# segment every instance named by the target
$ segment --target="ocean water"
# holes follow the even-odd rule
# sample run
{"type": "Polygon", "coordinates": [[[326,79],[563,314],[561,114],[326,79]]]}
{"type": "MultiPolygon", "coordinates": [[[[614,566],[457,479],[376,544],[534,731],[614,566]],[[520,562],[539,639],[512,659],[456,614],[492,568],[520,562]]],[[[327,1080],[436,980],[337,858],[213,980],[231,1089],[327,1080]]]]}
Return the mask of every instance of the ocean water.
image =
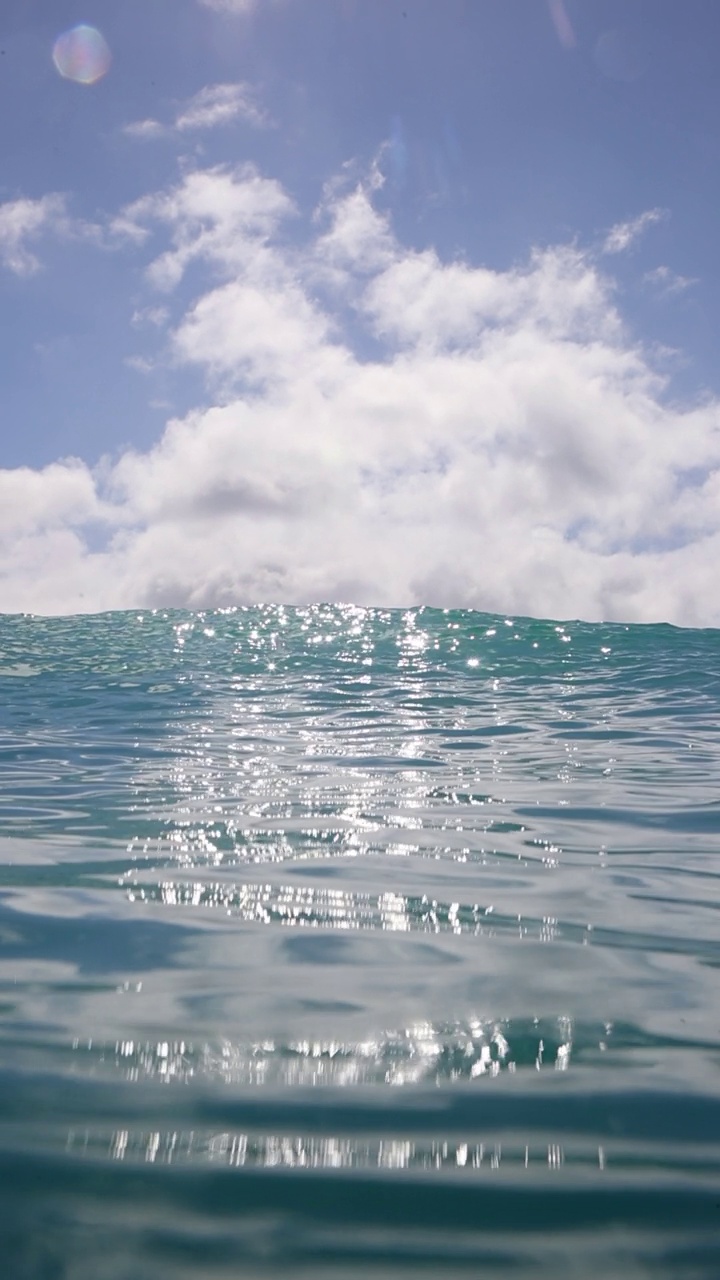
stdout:
{"type": "Polygon", "coordinates": [[[720,1266],[720,632],[568,623],[435,610],[387,611],[330,606],[116,614],[64,619],[0,617],[0,1272],[5,1280],[221,1280],[239,1277],[652,1277],[718,1280],[720,1266]]]}

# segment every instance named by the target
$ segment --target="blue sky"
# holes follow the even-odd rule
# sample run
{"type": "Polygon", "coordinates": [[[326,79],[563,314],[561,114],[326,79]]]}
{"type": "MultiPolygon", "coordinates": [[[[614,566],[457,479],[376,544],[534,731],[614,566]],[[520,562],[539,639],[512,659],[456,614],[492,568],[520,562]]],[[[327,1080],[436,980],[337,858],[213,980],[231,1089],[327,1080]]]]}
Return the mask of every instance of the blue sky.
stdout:
{"type": "Polygon", "coordinates": [[[720,11],[712,0],[323,0],[158,0],[122,3],[5,0],[0,17],[0,284],[3,325],[0,466],[0,609],[49,612],[175,604],[201,607],[261,599],[355,598],[365,603],[465,605],[523,613],[719,624],[713,589],[720,544],[717,216],[720,148],[720,89],[716,72],[720,11]],[[100,30],[113,57],[108,72],[92,85],[61,77],[52,60],[54,41],[81,22],[100,30]]]}

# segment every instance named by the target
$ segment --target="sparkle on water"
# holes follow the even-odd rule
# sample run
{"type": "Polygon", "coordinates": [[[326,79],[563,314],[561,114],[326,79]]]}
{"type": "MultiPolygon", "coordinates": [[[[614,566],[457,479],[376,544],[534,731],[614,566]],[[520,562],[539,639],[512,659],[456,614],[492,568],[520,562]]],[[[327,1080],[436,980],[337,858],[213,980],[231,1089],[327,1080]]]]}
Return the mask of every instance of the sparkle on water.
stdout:
{"type": "Polygon", "coordinates": [[[0,1254],[12,1279],[123,1280],[165,1275],[184,1280],[305,1274],[325,1277],[439,1275],[717,1280],[720,1153],[720,852],[720,637],[718,632],[535,621],[457,611],[265,606],[198,613],[163,611],[67,619],[0,618],[0,1204],[0,1254]]]}
{"type": "Polygon", "coordinates": [[[111,60],[110,50],[101,32],[92,26],[80,24],[65,32],[56,39],[53,49],[53,60],[56,68],[62,77],[86,85],[93,85],[109,71],[111,60]]]}

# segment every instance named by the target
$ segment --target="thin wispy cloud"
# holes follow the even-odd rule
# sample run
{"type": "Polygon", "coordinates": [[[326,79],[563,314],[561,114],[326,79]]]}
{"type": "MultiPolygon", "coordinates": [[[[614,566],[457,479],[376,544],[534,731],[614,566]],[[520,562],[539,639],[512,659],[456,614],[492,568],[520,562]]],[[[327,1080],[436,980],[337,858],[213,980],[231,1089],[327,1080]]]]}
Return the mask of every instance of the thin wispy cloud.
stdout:
{"type": "Polygon", "coordinates": [[[202,7],[217,11],[233,14],[245,15],[255,10],[257,6],[257,0],[197,0],[202,7]]]}
{"type": "Polygon", "coordinates": [[[39,238],[47,234],[66,235],[70,227],[65,197],[57,193],[50,193],[37,200],[23,198],[0,204],[0,261],[2,265],[17,275],[30,275],[39,270],[41,263],[33,247],[39,238]]]}
{"type": "Polygon", "coordinates": [[[261,5],[265,7],[271,3],[276,5],[289,3],[289,0],[197,0],[200,7],[230,16],[246,17],[260,9],[261,5]]]}
{"type": "Polygon", "coordinates": [[[632,246],[644,233],[651,226],[661,221],[667,217],[667,211],[659,208],[655,208],[646,211],[635,218],[614,225],[607,234],[603,244],[603,252],[610,255],[624,252],[632,246]]]}
{"type": "Polygon", "coordinates": [[[268,124],[270,118],[258,103],[252,86],[244,82],[218,84],[204,87],[181,107],[170,124],[164,124],[155,119],[147,119],[130,123],[123,128],[126,135],[141,140],[154,140],[159,138],[225,126],[241,121],[259,128],[268,124]]]}
{"type": "Polygon", "coordinates": [[[147,118],[147,119],[131,122],[123,127],[123,131],[127,136],[143,140],[153,140],[164,136],[172,132],[171,126],[165,126],[155,119],[147,118]]]}
{"type": "Polygon", "coordinates": [[[104,233],[101,225],[70,215],[67,197],[61,193],[49,193],[37,199],[21,198],[0,204],[0,265],[20,276],[29,276],[39,271],[43,264],[38,252],[38,244],[43,240],[85,241],[99,245],[103,243],[104,233]]]}
{"type": "Polygon", "coordinates": [[[257,126],[263,125],[267,119],[266,113],[256,103],[252,87],[245,83],[229,83],[205,87],[192,98],[176,119],[175,126],[179,131],[217,127],[241,119],[257,126]]]}
{"type": "Polygon", "coordinates": [[[675,273],[667,265],[662,265],[644,274],[643,280],[664,295],[680,294],[699,283],[697,278],[688,277],[675,273]]]}
{"type": "Polygon", "coordinates": [[[169,318],[169,312],[166,307],[158,306],[152,306],[135,310],[132,315],[131,322],[134,326],[141,327],[145,326],[162,327],[166,324],[169,318]]]}

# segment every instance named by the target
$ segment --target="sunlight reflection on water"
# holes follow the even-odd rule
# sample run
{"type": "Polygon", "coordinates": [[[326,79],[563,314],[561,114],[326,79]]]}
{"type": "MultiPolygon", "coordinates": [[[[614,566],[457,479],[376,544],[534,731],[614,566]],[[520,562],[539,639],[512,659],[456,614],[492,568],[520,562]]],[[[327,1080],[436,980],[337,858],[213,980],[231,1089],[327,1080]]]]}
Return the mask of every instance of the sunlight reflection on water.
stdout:
{"type": "Polygon", "coordinates": [[[142,1274],[150,1235],[167,1274],[224,1279],[264,1257],[271,1269],[384,1268],[387,1278],[429,1257],[438,1275],[469,1267],[531,1275],[583,1229],[585,1277],[636,1272],[639,1257],[659,1276],[715,1280],[705,1263],[717,1223],[710,1190],[720,1174],[720,1029],[716,977],[720,956],[718,681],[715,633],[544,622],[447,611],[265,606],[194,614],[164,612],[71,619],[4,619],[1,640],[0,1042],[5,1106],[0,1122],[0,1184],[24,1244],[2,1243],[19,1276],[37,1214],[55,1223],[46,1262],[73,1277],[142,1274]],[[114,1273],[90,1245],[85,1224],[96,1214],[117,1224],[114,1273]]]}

